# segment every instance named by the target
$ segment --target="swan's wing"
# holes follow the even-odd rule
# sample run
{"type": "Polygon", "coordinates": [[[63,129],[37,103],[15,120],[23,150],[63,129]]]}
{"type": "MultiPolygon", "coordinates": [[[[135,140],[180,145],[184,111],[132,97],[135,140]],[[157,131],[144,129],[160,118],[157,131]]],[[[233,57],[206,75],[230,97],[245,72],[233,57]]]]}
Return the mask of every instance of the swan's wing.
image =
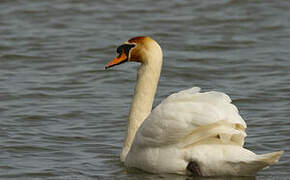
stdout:
{"type": "Polygon", "coordinates": [[[189,146],[204,139],[217,136],[224,141],[234,141],[238,144],[243,145],[244,141],[246,124],[239,114],[238,109],[231,102],[230,97],[223,93],[214,91],[202,93],[199,92],[200,88],[195,87],[190,89],[173,94],[168,97],[161,103],[157,106],[143,123],[137,133],[133,144],[140,146],[166,146],[174,144],[178,144],[184,147],[189,146]]]}

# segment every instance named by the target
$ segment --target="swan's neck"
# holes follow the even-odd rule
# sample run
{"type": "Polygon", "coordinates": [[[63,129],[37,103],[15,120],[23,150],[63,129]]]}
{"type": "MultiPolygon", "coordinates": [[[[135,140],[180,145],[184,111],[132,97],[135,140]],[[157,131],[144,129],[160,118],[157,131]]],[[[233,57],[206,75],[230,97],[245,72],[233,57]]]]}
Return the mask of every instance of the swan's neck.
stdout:
{"type": "Polygon", "coordinates": [[[156,92],[159,79],[161,70],[162,62],[162,52],[159,46],[155,50],[148,54],[146,63],[142,64],[138,71],[137,79],[137,83],[135,89],[133,100],[131,106],[128,120],[127,125],[127,130],[123,148],[121,155],[121,161],[124,162],[127,155],[133,142],[136,133],[138,129],[142,123],[151,112],[155,94],[156,92]]]}

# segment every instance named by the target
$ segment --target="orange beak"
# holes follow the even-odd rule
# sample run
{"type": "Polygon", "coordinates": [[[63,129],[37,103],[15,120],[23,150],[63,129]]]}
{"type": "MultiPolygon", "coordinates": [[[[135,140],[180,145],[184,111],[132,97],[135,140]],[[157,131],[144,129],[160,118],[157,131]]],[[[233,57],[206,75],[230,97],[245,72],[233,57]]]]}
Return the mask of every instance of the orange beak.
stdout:
{"type": "Polygon", "coordinates": [[[118,65],[127,61],[128,61],[128,58],[125,52],[123,50],[122,53],[111,61],[105,66],[105,69],[107,69],[116,65],[118,65]]]}

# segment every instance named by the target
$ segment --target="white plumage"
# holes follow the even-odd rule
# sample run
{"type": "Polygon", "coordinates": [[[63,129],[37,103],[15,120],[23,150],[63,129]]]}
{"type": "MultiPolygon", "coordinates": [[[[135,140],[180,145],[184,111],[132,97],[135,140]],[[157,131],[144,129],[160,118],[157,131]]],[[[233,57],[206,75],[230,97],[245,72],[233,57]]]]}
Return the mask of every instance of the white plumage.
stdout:
{"type": "Polygon", "coordinates": [[[282,152],[259,156],[248,150],[243,148],[246,124],[239,114],[237,108],[231,103],[231,99],[226,94],[214,91],[210,92],[200,93],[200,88],[195,87],[178,93],[172,94],[156,107],[149,116],[143,123],[137,132],[126,161],[126,165],[130,167],[135,167],[156,173],[168,173],[188,174],[186,168],[189,162],[193,161],[197,162],[200,166],[203,176],[228,175],[254,175],[256,171],[275,162],[282,152]]]}

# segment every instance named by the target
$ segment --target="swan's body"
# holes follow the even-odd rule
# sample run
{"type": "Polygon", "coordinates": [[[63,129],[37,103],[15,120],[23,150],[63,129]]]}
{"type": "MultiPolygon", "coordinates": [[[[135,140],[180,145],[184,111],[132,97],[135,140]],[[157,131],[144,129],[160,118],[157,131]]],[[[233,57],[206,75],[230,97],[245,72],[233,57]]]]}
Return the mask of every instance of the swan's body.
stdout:
{"type": "Polygon", "coordinates": [[[162,52],[160,47],[155,41],[148,37],[138,37],[130,40],[118,48],[119,56],[109,63],[106,68],[119,64],[125,61],[135,61],[143,63],[138,72],[138,78],[128,120],[127,131],[126,137],[121,155],[121,159],[127,167],[133,167],[154,173],[163,173],[192,174],[202,176],[237,175],[247,176],[248,175],[255,175],[257,171],[277,162],[283,151],[276,152],[262,155],[258,155],[242,147],[244,143],[246,124],[239,114],[237,108],[231,103],[231,99],[224,93],[212,91],[213,92],[200,93],[200,88],[194,88],[173,94],[167,98],[151,112],[153,102],[160,74],[162,63],[162,52]]]}

